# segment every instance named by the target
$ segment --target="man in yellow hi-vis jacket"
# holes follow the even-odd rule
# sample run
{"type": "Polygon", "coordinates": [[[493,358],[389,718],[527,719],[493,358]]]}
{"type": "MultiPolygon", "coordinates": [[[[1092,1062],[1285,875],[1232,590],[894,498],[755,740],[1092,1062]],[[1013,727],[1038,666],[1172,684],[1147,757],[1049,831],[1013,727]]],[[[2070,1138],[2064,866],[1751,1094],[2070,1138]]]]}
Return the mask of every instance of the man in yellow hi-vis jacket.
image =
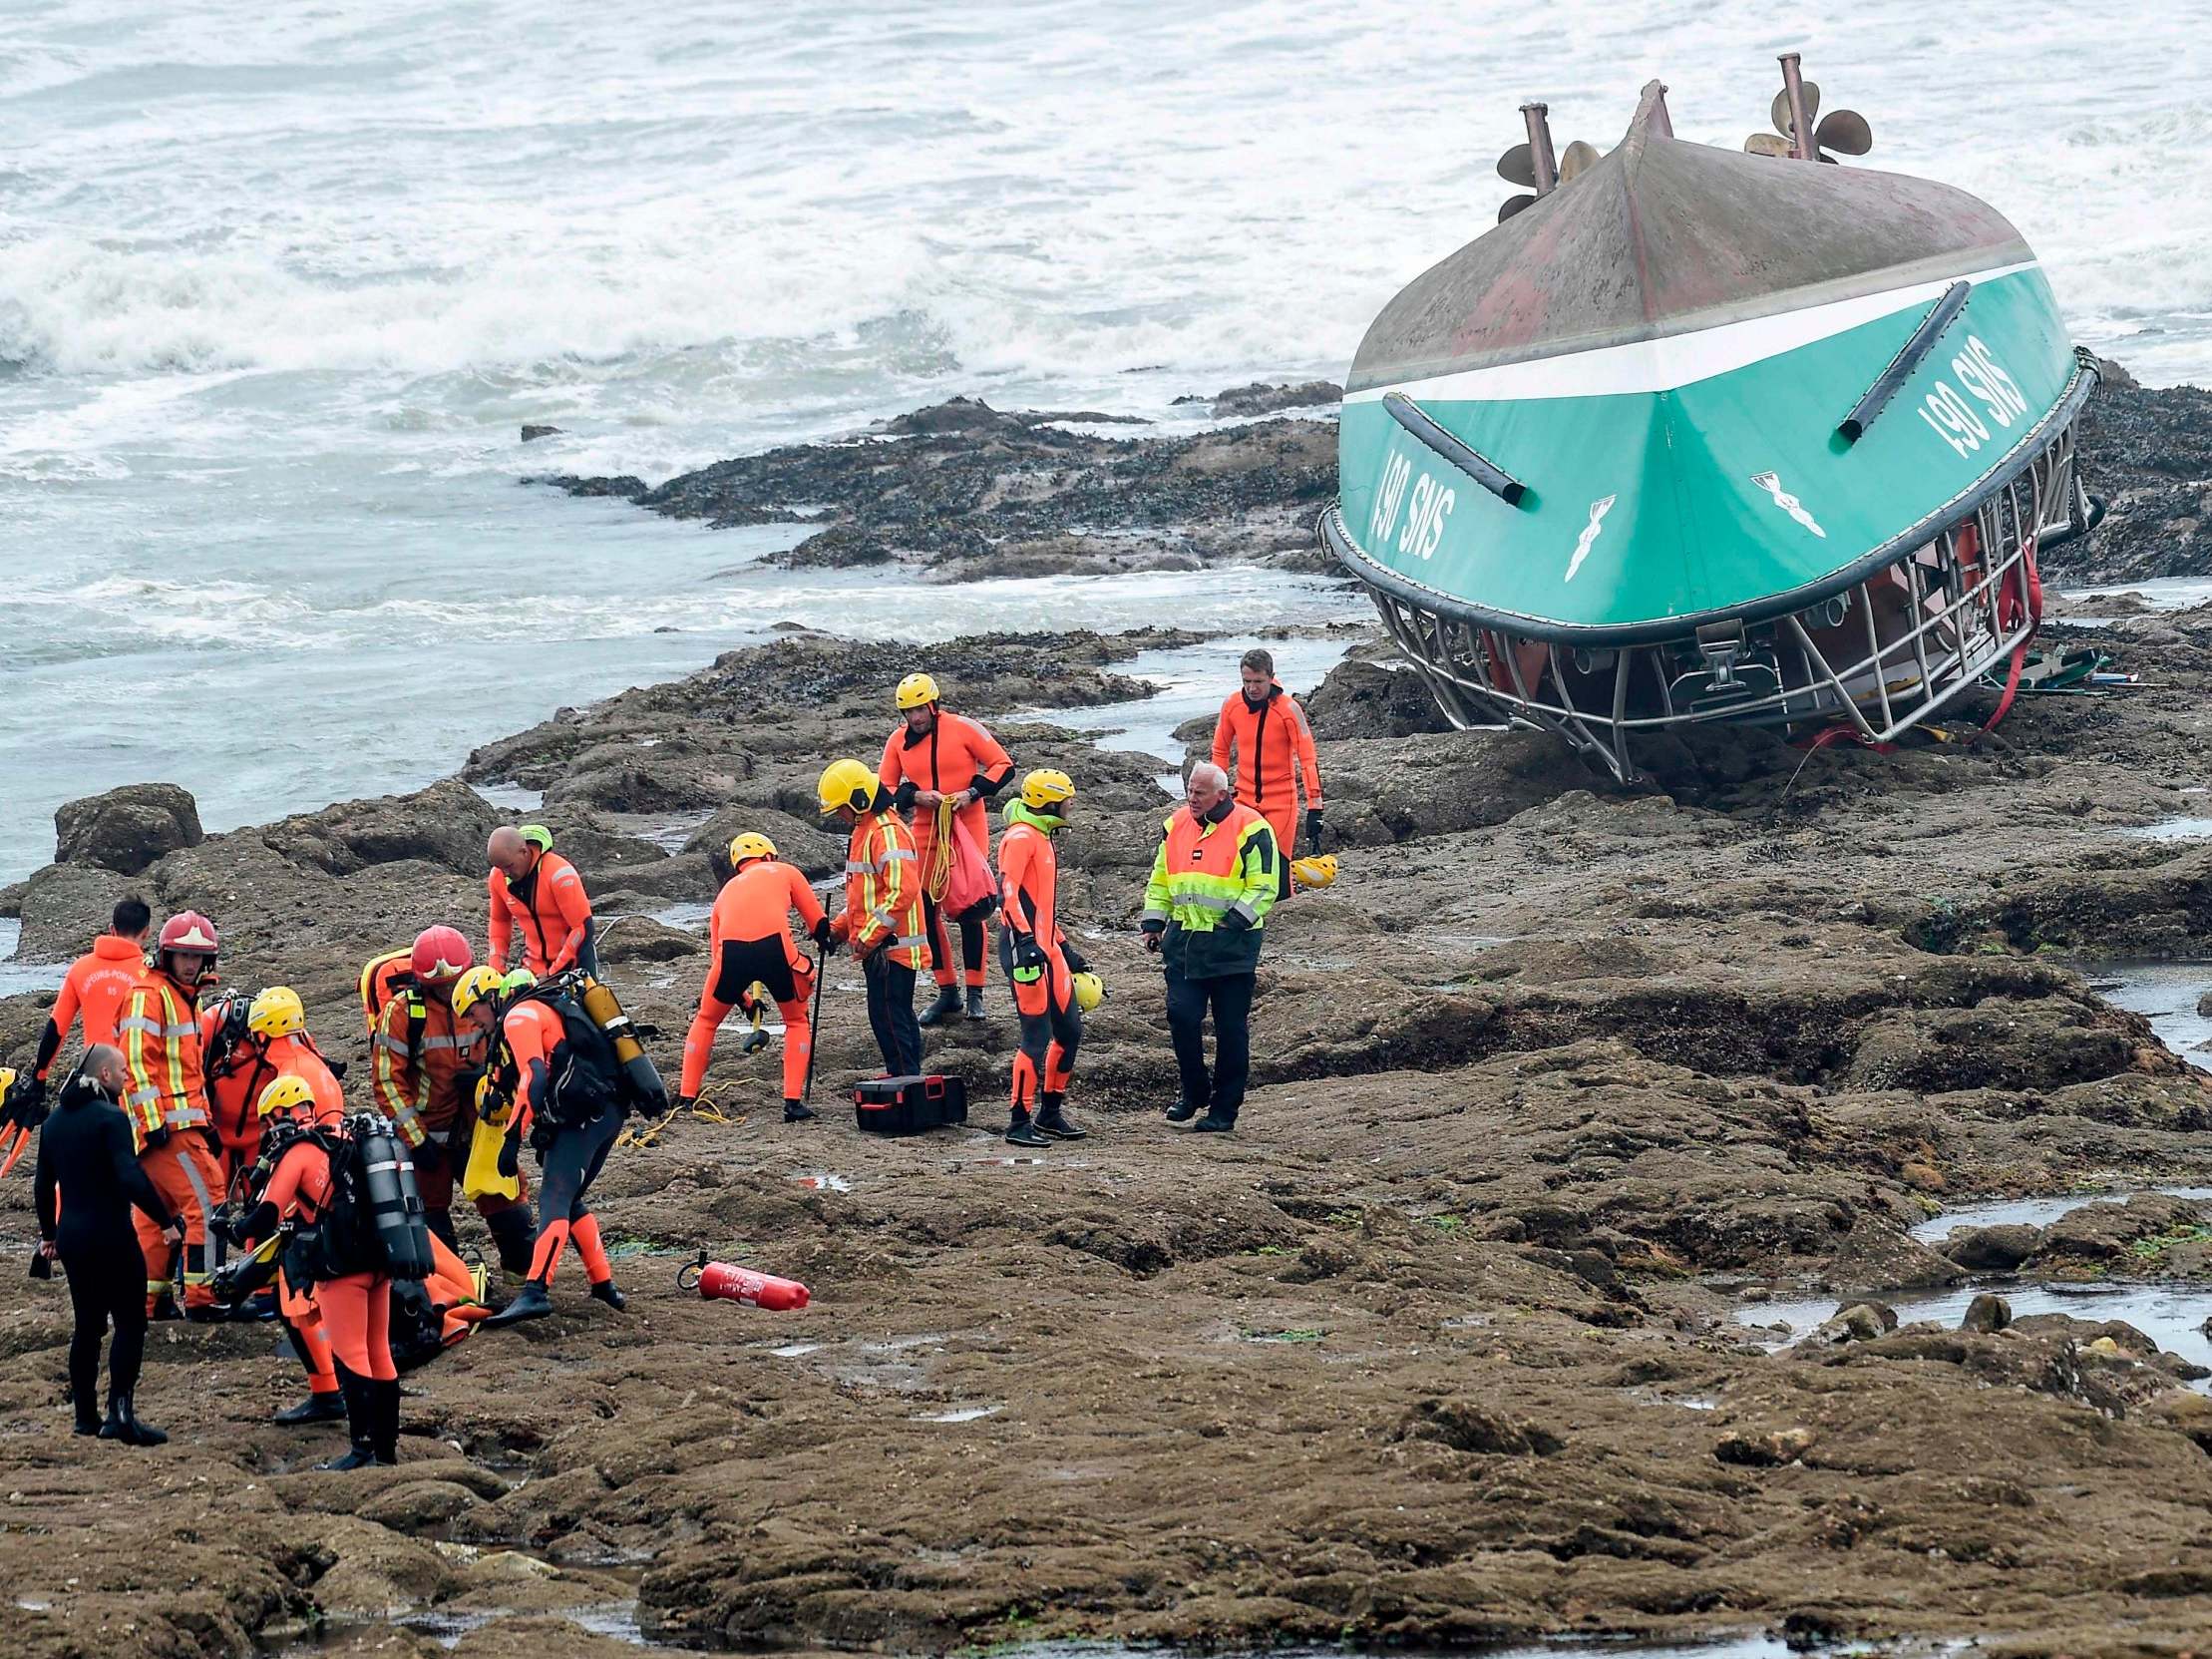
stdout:
{"type": "Polygon", "coordinates": [[[1167,819],[1140,921],[1147,947],[1165,958],[1167,1011],[1182,1084],[1181,1096],[1165,1115],[1178,1123],[1204,1112],[1194,1127],[1201,1132],[1230,1132],[1236,1123],[1249,1075],[1249,1019],[1265,921],[1279,894],[1281,852],[1267,818],[1234,800],[1223,768],[1204,762],[1191,771],[1186,804],[1167,819]],[[1205,1059],[1203,1026],[1210,1008],[1215,1023],[1216,1064],[1210,1077],[1205,1059]]]}

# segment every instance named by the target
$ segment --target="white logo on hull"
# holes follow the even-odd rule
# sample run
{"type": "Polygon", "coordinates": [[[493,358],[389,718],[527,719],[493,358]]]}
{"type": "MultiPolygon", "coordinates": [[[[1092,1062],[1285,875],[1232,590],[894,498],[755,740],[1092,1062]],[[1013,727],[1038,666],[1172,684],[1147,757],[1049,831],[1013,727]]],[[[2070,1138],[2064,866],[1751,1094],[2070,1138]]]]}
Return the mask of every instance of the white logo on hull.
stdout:
{"type": "Polygon", "coordinates": [[[1589,509],[1589,521],[1580,536],[1564,580],[1571,582],[1588,556],[1602,529],[1603,521],[1617,499],[1614,494],[1592,502],[1589,509]]]}
{"type": "Polygon", "coordinates": [[[1776,473],[1764,472],[1751,476],[1751,482],[1769,493],[1776,504],[1796,522],[1818,538],[1825,539],[1826,533],[1796,496],[1784,490],[1776,473]]]}

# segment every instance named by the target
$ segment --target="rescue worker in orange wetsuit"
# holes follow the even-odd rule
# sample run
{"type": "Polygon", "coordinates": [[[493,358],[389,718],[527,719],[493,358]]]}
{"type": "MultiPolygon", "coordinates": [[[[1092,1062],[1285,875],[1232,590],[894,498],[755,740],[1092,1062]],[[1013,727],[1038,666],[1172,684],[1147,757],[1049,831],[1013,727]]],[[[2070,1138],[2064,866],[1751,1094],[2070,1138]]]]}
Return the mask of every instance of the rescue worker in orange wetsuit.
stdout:
{"type": "MultiPolygon", "coordinates": [[[[931,675],[917,671],[902,679],[894,697],[903,719],[887,741],[878,777],[912,827],[922,884],[922,895],[938,996],[919,1020],[920,1027],[934,1027],[962,1011],[961,991],[956,986],[950,927],[929,892],[926,878],[935,854],[939,801],[951,800],[955,817],[986,861],[990,855],[988,805],[1014,774],[1012,763],[993,735],[977,721],[942,708],[938,686],[931,675]]],[[[965,984],[965,1009],[968,1019],[984,1019],[982,992],[986,979],[985,925],[981,918],[955,919],[961,943],[960,972],[965,984]]]]}
{"type": "Polygon", "coordinates": [[[1234,776],[1236,801],[1267,817],[1276,842],[1279,897],[1288,897],[1292,890],[1290,865],[1295,854],[1298,824],[1296,786],[1301,774],[1305,798],[1304,835],[1308,852],[1319,852],[1323,818],[1323,799],[1314,743],[1304,710],[1276,678],[1272,653],[1258,647],[1246,652],[1240,662],[1241,688],[1223,703],[1212,745],[1212,762],[1234,776]]]}
{"type": "MultiPolygon", "coordinates": [[[[322,1323],[310,1285],[295,1285],[280,1262],[275,1283],[279,1318],[308,1378],[310,1392],[304,1403],[276,1412],[271,1420],[279,1426],[296,1427],[346,1419],[347,1406],[333,1360],[329,1333],[322,1323]]],[[[296,1071],[264,1080],[250,1107],[263,1134],[250,1174],[273,1174],[273,1164],[264,1169],[259,1159],[274,1156],[286,1129],[270,1135],[271,1126],[279,1124],[335,1130],[343,1121],[342,1098],[334,1107],[328,1104],[313,1082],[296,1071]]],[[[232,1237],[242,1245],[251,1233],[243,1220],[232,1224],[232,1237]]]]}
{"type": "Polygon", "coordinates": [[[1024,776],[1019,797],[1004,808],[1005,829],[999,845],[1000,911],[999,954],[1013,991],[1020,1022],[1020,1042],[1013,1064],[1008,1142],[1039,1148],[1056,1139],[1081,1139],[1087,1132],[1065,1117],[1063,1105],[1083,1028],[1071,977],[1088,966],[1067,941],[1057,922],[1057,855],[1051,839],[1064,826],[1077,792],[1066,772],[1039,768],[1024,776]]]}
{"type": "Polygon", "coordinates": [[[489,960],[494,971],[505,975],[513,965],[544,979],[577,966],[595,977],[597,972],[592,911],[581,877],[568,860],[551,851],[553,838],[543,825],[497,828],[488,840],[489,960]],[[513,948],[519,935],[521,949],[519,960],[513,948]]]}
{"type": "MultiPolygon", "coordinates": [[[[383,999],[372,1036],[372,1094],[378,1110],[392,1121],[411,1158],[428,1228],[451,1250],[461,1247],[451,1212],[457,1168],[464,1170],[476,1123],[475,1071],[468,1063],[475,1038],[461,1027],[450,998],[459,981],[475,967],[472,948],[458,930],[441,924],[419,933],[404,967],[393,961],[388,991],[371,990],[383,999]]],[[[534,1233],[526,1193],[514,1198],[489,1193],[473,1201],[493,1237],[504,1271],[520,1275],[529,1271],[534,1233]]]]}
{"type": "Polygon", "coordinates": [[[287,986],[265,988],[247,1003],[226,994],[199,1015],[206,1095],[224,1162],[224,1190],[229,1191],[250,1169],[259,1154],[264,1126],[258,1104],[263,1090],[279,1076],[297,1076],[307,1084],[312,1095],[311,1120],[325,1125],[338,1123],[345,1113],[340,1079],[307,1033],[304,1009],[298,995],[287,986]]]}
{"type": "Polygon", "coordinates": [[[286,1221],[298,1228],[283,1255],[286,1284],[307,1294],[327,1339],[344,1401],[352,1446],[346,1454],[316,1465],[325,1470],[396,1464],[401,1393],[389,1343],[391,1277],[360,1242],[327,1235],[321,1225],[331,1196],[333,1151],[343,1135],[299,1121],[297,1080],[279,1078],[264,1091],[273,1128],[270,1175],[256,1205],[233,1230],[240,1239],[265,1239],[286,1221]]]}
{"type": "Polygon", "coordinates": [[[919,970],[929,967],[930,952],[924,929],[920,865],[912,832],[892,808],[892,796],[860,761],[842,758],[825,769],[817,785],[821,813],[849,828],[844,911],[830,922],[832,940],[849,944],[863,967],[870,1024],[890,1076],[912,1076],[920,1072],[922,1040],[912,1002],[919,970]]]}
{"type": "Polygon", "coordinates": [[[116,1023],[120,1007],[145,968],[145,942],[151,926],[151,911],[144,901],[134,896],[119,901],[113,908],[110,931],[94,940],[89,951],[70,966],[39,1041],[27,1100],[34,1108],[42,1103],[51,1068],[75,1021],[82,1019],[84,1046],[117,1045],[116,1023]]]}
{"type": "MultiPolygon", "coordinates": [[[[144,969],[123,1003],[117,1031],[130,1076],[125,1112],[131,1118],[143,1168],[170,1210],[184,1221],[183,1274],[186,1317],[218,1319],[208,1262],[208,1224],[223,1184],[205,1095],[196,1001],[202,988],[213,981],[218,942],[214,924],[196,912],[186,911],[169,919],[162,928],[151,965],[144,969]]],[[[149,1318],[173,1317],[170,1289],[176,1258],[169,1235],[141,1211],[133,1218],[146,1264],[149,1318]]]]}
{"type": "Polygon", "coordinates": [[[526,970],[503,980],[480,967],[461,977],[451,999],[458,1021],[488,1037],[487,1096],[501,1101],[507,1133],[499,1168],[504,1175],[518,1172],[520,1144],[527,1138],[542,1155],[538,1230],[528,1279],[514,1302],[482,1323],[488,1327],[509,1325],[551,1314],[550,1286],[566,1244],[573,1242],[586,1271],[589,1296],[620,1312],[627,1301],[614,1285],[596,1219],[584,1199],[620,1132],[625,1112],[619,1097],[612,1096],[583,1123],[553,1122],[553,1084],[567,1037],[561,1015],[547,1002],[528,996],[535,982],[526,970]]]}
{"type": "Polygon", "coordinates": [[[781,860],[772,841],[763,834],[744,833],[731,840],[727,853],[733,872],[717,896],[710,919],[710,965],[697,1012],[685,1039],[678,1107],[692,1105],[704,1081],[718,1029],[734,1007],[752,1013],[751,987],[761,985],[784,1018],[785,1034],[782,1073],[785,1122],[796,1122],[816,1116],[804,1099],[813,1047],[809,1004],[816,968],[790,937],[787,918],[794,910],[819,948],[832,944],[832,928],[816,895],[798,868],[781,860]]]}

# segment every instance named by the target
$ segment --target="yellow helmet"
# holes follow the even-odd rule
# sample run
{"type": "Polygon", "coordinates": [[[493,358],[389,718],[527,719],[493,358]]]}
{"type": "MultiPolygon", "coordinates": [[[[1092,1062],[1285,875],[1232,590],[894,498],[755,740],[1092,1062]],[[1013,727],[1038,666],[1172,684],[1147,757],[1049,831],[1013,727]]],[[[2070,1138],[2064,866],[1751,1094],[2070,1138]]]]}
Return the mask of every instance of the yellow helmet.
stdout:
{"type": "Polygon", "coordinates": [[[1071,975],[1071,985],[1075,1002],[1080,1011],[1087,1014],[1096,1008],[1103,999],[1103,985],[1098,975],[1087,970],[1071,975]]]}
{"type": "Polygon", "coordinates": [[[818,798],[823,815],[830,815],[842,807],[863,813],[873,804],[878,788],[877,776],[858,760],[841,759],[831,763],[821,775],[818,785],[818,798]]]}
{"type": "Polygon", "coordinates": [[[276,1078],[263,1088],[257,1099],[257,1113],[263,1119],[288,1114],[301,1107],[313,1107],[315,1097],[313,1089],[303,1077],[287,1074],[276,1078]]]}
{"type": "Polygon", "coordinates": [[[519,968],[510,971],[500,982],[499,989],[503,996],[511,996],[533,989],[539,983],[537,975],[526,968],[519,968]]]}
{"type": "Polygon", "coordinates": [[[292,989],[281,985],[263,989],[252,999],[248,1012],[247,1027],[253,1034],[270,1039],[303,1032],[306,1025],[302,1001],[292,989]]]}
{"type": "Polygon", "coordinates": [[[553,838],[551,830],[546,826],[538,824],[526,824],[519,827],[518,833],[526,843],[536,848],[541,852],[550,852],[553,844],[553,838]]]}
{"type": "Polygon", "coordinates": [[[1058,808],[1074,798],[1076,789],[1072,779],[1064,771],[1041,768],[1029,771],[1022,781],[1021,800],[1025,806],[1042,813],[1055,813],[1058,808]]]}
{"type": "Polygon", "coordinates": [[[898,685],[895,696],[896,704],[899,710],[906,711],[940,701],[939,688],[932,676],[925,672],[918,671],[906,675],[898,685]]]}
{"type": "Polygon", "coordinates": [[[1291,865],[1292,876],[1297,885],[1304,888],[1321,889],[1332,885],[1338,876],[1338,862],[1335,854],[1324,854],[1294,860],[1291,865]]]}
{"type": "Polygon", "coordinates": [[[479,1003],[501,991],[503,981],[499,972],[486,965],[480,965],[465,972],[454,984],[450,997],[452,1012],[457,1019],[467,1016],[479,1003]]]}
{"type": "Polygon", "coordinates": [[[13,1091],[17,1083],[19,1074],[16,1068],[0,1066],[0,1101],[4,1101],[7,1095],[13,1091]]]}
{"type": "Polygon", "coordinates": [[[757,832],[744,832],[733,838],[728,845],[728,862],[733,870],[740,868],[747,862],[777,856],[777,849],[770,838],[757,832]]]}

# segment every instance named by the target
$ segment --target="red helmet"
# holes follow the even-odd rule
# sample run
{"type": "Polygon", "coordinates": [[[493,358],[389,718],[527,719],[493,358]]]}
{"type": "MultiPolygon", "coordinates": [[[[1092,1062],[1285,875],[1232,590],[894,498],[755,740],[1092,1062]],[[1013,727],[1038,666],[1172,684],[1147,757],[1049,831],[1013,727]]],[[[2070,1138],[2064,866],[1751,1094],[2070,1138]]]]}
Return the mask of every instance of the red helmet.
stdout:
{"type": "Polygon", "coordinates": [[[195,911],[186,911],[173,916],[165,923],[159,936],[158,950],[163,953],[194,953],[211,957],[218,951],[218,936],[213,923],[195,911]]]}
{"type": "Polygon", "coordinates": [[[456,928],[438,924],[421,932],[413,942],[411,968],[418,983],[442,983],[456,979],[475,964],[471,944],[456,928]]]}

